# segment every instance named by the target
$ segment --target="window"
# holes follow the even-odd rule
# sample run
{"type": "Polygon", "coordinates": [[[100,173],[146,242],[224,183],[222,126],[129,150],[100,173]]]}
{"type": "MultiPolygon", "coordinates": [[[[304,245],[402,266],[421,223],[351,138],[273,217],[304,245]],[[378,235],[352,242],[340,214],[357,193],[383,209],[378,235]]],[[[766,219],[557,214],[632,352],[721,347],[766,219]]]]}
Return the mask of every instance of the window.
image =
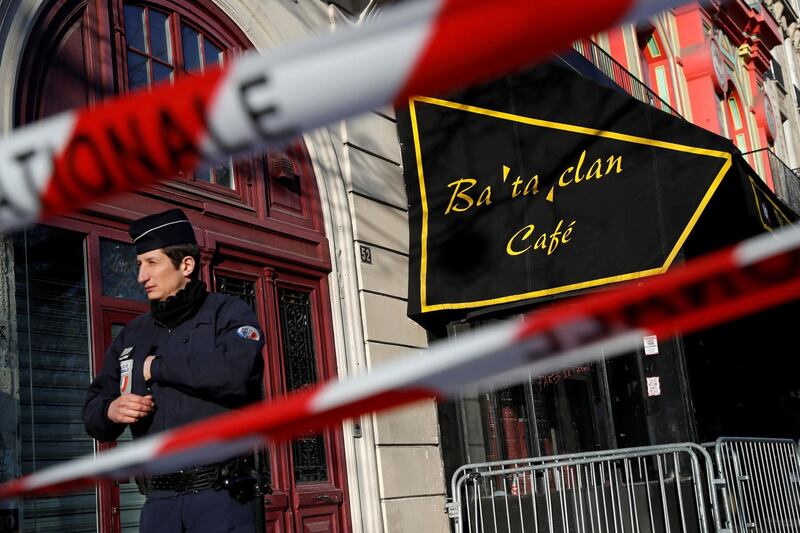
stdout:
{"type": "Polygon", "coordinates": [[[771,70],[764,74],[769,74],[776,82],[781,89],[785,91],[785,80],[782,66],[775,58],[771,62],[771,70]]]}
{"type": "Polygon", "coordinates": [[[148,8],[125,4],[124,9],[125,33],[127,42],[126,52],[128,83],[128,89],[135,89],[149,86],[155,83],[167,80],[172,82],[175,63],[172,50],[172,36],[168,16],[160,11],[148,8]]]}
{"type": "MultiPolygon", "coordinates": [[[[191,26],[176,13],[169,14],[150,7],[126,3],[123,11],[126,46],[126,70],[128,89],[132,90],[150,86],[157,82],[173,81],[176,70],[183,73],[202,72],[211,67],[222,64],[224,60],[223,48],[219,45],[207,34],[191,26]],[[180,28],[180,32],[175,32],[173,28],[180,28]]],[[[193,179],[227,188],[232,190],[236,189],[233,160],[195,171],[193,179]]]]}
{"type": "Polygon", "coordinates": [[[671,105],[671,101],[668,82],[666,70],[665,66],[662,65],[655,68],[656,81],[656,85],[657,91],[659,95],[667,104],[671,105]]]}
{"type": "MultiPolygon", "coordinates": [[[[564,368],[546,375],[530,376],[519,385],[477,393],[466,390],[457,400],[438,404],[441,438],[446,476],[448,480],[457,468],[466,463],[481,463],[589,451],[614,447],[614,431],[605,363],[594,363],[571,368],[564,368]]],[[[471,323],[448,326],[449,337],[487,323],[476,321],[471,323]]]]}
{"type": "MultiPolygon", "coordinates": [[[[50,466],[93,453],[94,443],[84,430],[81,414],[87,386],[91,379],[90,344],[88,329],[87,285],[84,236],[77,233],[45,226],[37,226],[14,235],[14,266],[19,346],[19,396],[21,416],[20,427],[23,474],[32,474],[50,466]]],[[[96,495],[94,488],[59,496],[23,499],[21,509],[21,531],[52,532],[95,532],[97,520],[96,495]]]]}
{"type": "Polygon", "coordinates": [[[222,50],[210,40],[207,36],[184,23],[181,24],[182,47],[184,58],[184,68],[189,72],[203,71],[210,66],[221,64],[223,59],[222,50]]]}
{"type": "MultiPolygon", "coordinates": [[[[741,152],[746,153],[751,149],[750,139],[746,128],[745,117],[743,113],[743,109],[737,93],[734,91],[728,96],[726,109],[727,113],[727,125],[729,138],[734,142],[741,152]]],[[[755,163],[751,159],[751,164],[755,163]]]]}
{"type": "Polygon", "coordinates": [[[738,104],[735,98],[732,97],[728,99],[729,108],[734,127],[734,131],[742,129],[742,122],[741,115],[738,104]]]}
{"type": "MultiPolygon", "coordinates": [[[[643,70],[647,85],[651,87],[662,101],[669,106],[673,106],[676,101],[673,84],[673,73],[669,51],[660,36],[658,30],[640,37],[640,44],[642,51],[643,70]]],[[[658,107],[658,103],[654,104],[658,107]]]]}
{"type": "Polygon", "coordinates": [[[357,15],[366,8],[369,3],[367,0],[331,0],[327,2],[335,5],[353,15],[357,15]]]}
{"type": "MultiPolygon", "coordinates": [[[[184,66],[186,72],[202,72],[210,67],[223,64],[223,50],[212,42],[210,38],[203,33],[193,28],[185,23],[181,23],[181,38],[184,66]]],[[[195,172],[196,179],[215,184],[235,190],[234,169],[233,160],[227,162],[199,170],[195,172]]]]}
{"type": "Polygon", "coordinates": [[[137,281],[138,273],[135,248],[132,244],[101,238],[100,245],[102,295],[118,298],[147,302],[147,297],[141,286],[137,281]]]}
{"type": "MultiPolygon", "coordinates": [[[[247,37],[212,0],[125,0],[82,2],[51,0],[35,20],[21,62],[15,98],[15,126],[31,123],[63,110],[95,105],[102,100],[132,90],[145,90],[157,83],[168,83],[227,63],[240,50],[251,47],[247,37]]],[[[282,148],[245,159],[217,161],[215,165],[151,185],[144,196],[175,202],[185,206],[204,202],[207,210],[221,219],[258,219],[275,221],[291,233],[297,227],[321,231],[322,225],[313,167],[302,139],[296,139],[282,148]]]]}
{"type": "Polygon", "coordinates": [[[657,41],[655,35],[651,35],[647,43],[647,47],[649,54],[651,58],[660,58],[662,54],[657,41]]]}

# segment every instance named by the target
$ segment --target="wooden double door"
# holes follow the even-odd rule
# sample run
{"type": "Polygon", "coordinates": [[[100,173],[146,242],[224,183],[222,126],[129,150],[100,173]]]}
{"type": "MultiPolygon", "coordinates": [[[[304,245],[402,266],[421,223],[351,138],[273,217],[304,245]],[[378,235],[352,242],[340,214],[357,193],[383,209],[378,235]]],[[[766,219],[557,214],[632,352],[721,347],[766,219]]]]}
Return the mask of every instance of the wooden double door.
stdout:
{"type": "MultiPolygon", "coordinates": [[[[327,281],[324,277],[305,272],[224,260],[204,267],[204,276],[212,291],[239,297],[248,303],[257,313],[266,338],[264,392],[267,401],[332,378],[336,374],[329,310],[327,281]]],[[[308,532],[350,532],[350,525],[342,429],[336,428],[319,433],[303,435],[289,443],[271,444],[260,454],[273,491],[263,499],[263,529],[269,533],[308,532]]],[[[143,498],[132,483],[108,484],[100,486],[99,497],[100,520],[105,531],[135,531],[143,498]]],[[[99,307],[102,318],[102,350],[95,350],[95,368],[102,364],[102,353],[127,321],[148,310],[145,302],[102,296],[99,307]]],[[[127,430],[120,440],[130,439],[127,430]]]]}

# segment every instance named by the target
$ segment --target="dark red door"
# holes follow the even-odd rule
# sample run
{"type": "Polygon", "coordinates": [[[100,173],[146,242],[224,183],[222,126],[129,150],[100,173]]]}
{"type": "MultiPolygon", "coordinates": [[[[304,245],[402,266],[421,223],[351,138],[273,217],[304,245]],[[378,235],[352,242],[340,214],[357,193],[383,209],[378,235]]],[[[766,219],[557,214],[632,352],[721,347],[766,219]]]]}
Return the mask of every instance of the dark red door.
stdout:
{"type": "MultiPolygon", "coordinates": [[[[333,357],[324,277],[304,275],[261,266],[248,266],[234,261],[221,261],[214,272],[216,291],[240,296],[251,303],[259,314],[266,335],[265,394],[267,400],[308,387],[335,376],[335,361],[333,357]]],[[[273,493],[265,498],[266,529],[270,532],[296,532],[306,531],[339,533],[350,531],[342,430],[337,428],[320,433],[304,435],[290,443],[271,447],[269,451],[269,471],[273,493]]]]}
{"type": "MultiPolygon", "coordinates": [[[[139,512],[144,502],[144,496],[140,494],[133,480],[125,482],[113,482],[107,481],[99,483],[98,497],[99,521],[104,526],[101,530],[113,533],[120,532],[133,532],[138,531],[139,512]]],[[[102,338],[103,350],[96,352],[95,362],[96,374],[102,367],[102,358],[105,351],[125,325],[129,321],[142,313],[142,309],[133,310],[105,309],[102,312],[102,338]]],[[[103,450],[131,441],[130,429],[126,429],[122,436],[114,443],[98,443],[98,449],[103,450]]],[[[135,304],[131,307],[140,307],[135,304]]]]}

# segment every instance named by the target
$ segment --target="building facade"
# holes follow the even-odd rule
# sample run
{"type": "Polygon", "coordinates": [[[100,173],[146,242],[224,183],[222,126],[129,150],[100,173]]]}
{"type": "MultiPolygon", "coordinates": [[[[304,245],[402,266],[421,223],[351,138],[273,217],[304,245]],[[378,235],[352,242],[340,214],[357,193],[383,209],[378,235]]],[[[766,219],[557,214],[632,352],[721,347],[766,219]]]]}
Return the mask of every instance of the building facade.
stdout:
{"type": "MultiPolygon", "coordinates": [[[[446,475],[450,475],[459,465],[611,448],[654,445],[676,442],[706,442],[728,434],[796,437],[796,405],[791,403],[792,385],[773,378],[770,370],[756,368],[747,354],[782,352],[785,313],[778,312],[701,334],[656,341],[657,346],[645,344],[635,353],[545,376],[533,376],[518,386],[475,395],[438,406],[446,475]],[[781,425],[762,424],[760,412],[789,408],[781,425]],[[752,344],[742,330],[763,327],[762,344],[752,344]],[[658,394],[649,392],[647,378],[658,378],[658,394]],[[773,395],[776,389],[782,390],[780,399],[773,395]]],[[[792,85],[798,59],[796,9],[790,2],[713,2],[689,4],[662,14],[646,23],[622,26],[574,43],[578,53],[594,65],[613,86],[650,105],[731,140],[762,182],[795,212],[799,209],[795,153],[797,149],[797,92],[792,85]]],[[[550,304],[545,298],[532,305],[506,311],[476,310],[470,318],[449,325],[449,335],[525,310],[533,312],[550,304]]],[[[726,216],[738,217],[744,214],[732,212],[726,216]]]]}
{"type": "MultiPolygon", "coordinates": [[[[309,133],[282,148],[173,179],[131,194],[98,203],[76,214],[52,219],[3,240],[2,331],[0,354],[3,395],[3,475],[7,479],[107,447],[97,445],[83,433],[80,411],[85,389],[101,363],[103,351],[125,322],[147,308],[136,283],[126,225],[143,215],[175,206],[182,208],[194,224],[202,252],[202,279],[215,291],[238,295],[256,309],[268,338],[264,389],[267,399],[323,381],[360,374],[403,353],[427,347],[426,332],[405,317],[406,207],[393,109],[382,109],[309,133]]],[[[0,12],[2,107],[0,119],[4,131],[69,108],[80,106],[229,60],[242,49],[266,51],[321,33],[337,31],[375,15],[366,3],[209,1],[105,2],[90,0],[5,1],[0,12]]],[[[443,475],[434,402],[429,401],[399,411],[348,421],[333,430],[267,449],[273,492],[264,502],[268,531],[447,531],[443,475]]],[[[8,523],[18,521],[23,531],[135,531],[141,498],[131,484],[101,483],[96,490],[63,497],[23,500],[5,510],[8,523]]],[[[132,131],[130,150],[140,141],[132,131]]]]}
{"type": "Polygon", "coordinates": [[[792,170],[797,168],[798,94],[793,88],[797,87],[798,31],[796,4],[789,0],[770,2],[712,2],[702,5],[695,3],[662,14],[645,25],[620,27],[596,37],[595,41],[626,69],[649,86],[661,100],[691,122],[731,139],[743,153],[749,154],[748,160],[764,181],[784,198],[796,202],[796,179],[792,170]]]}

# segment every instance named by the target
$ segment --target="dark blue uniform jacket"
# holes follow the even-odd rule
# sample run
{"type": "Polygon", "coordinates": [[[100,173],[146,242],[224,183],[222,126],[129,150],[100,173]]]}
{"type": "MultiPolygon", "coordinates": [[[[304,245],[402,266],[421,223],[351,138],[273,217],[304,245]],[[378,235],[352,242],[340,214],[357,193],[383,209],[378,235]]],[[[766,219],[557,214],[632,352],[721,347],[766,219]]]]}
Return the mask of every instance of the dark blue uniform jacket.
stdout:
{"type": "Polygon", "coordinates": [[[110,441],[118,438],[125,428],[125,424],[116,424],[107,418],[108,404],[120,395],[121,380],[120,357],[133,359],[131,392],[140,395],[152,394],[156,407],[154,413],[131,426],[133,436],[137,437],[166,430],[231,410],[260,399],[263,370],[262,350],[264,337],[255,314],[246,303],[237,298],[211,293],[194,316],[179,324],[172,330],[159,323],[148,313],[134,319],[119,333],[106,353],[103,369],[90,386],[83,410],[83,419],[88,433],[100,441],[110,441]],[[147,355],[158,355],[151,365],[151,381],[149,391],[143,376],[143,363],[147,355]]]}

